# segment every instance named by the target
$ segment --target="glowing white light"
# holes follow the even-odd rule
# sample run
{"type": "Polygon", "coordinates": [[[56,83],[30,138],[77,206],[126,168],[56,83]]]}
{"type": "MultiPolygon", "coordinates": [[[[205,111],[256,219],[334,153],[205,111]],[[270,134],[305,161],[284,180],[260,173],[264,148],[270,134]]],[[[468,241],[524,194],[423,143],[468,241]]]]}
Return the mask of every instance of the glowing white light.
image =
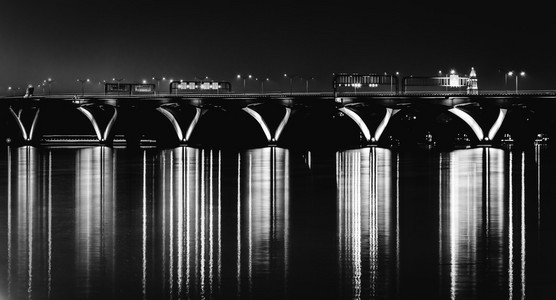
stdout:
{"type": "Polygon", "coordinates": [[[481,127],[480,126],[473,117],[464,111],[457,108],[452,108],[447,111],[449,111],[453,113],[457,116],[459,117],[468,124],[476,135],[479,140],[483,140],[484,134],[481,127]]]}

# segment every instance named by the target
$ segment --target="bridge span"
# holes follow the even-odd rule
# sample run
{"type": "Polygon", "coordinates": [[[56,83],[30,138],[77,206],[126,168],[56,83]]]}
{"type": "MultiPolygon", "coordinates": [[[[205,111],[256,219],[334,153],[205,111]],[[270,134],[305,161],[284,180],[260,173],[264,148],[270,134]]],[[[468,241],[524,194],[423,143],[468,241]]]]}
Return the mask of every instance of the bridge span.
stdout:
{"type": "Polygon", "coordinates": [[[554,135],[555,123],[556,92],[511,94],[493,93],[475,95],[451,93],[415,93],[409,94],[343,93],[261,94],[112,96],[105,95],[12,97],[0,98],[0,109],[3,121],[0,131],[2,141],[19,145],[59,145],[78,144],[139,146],[144,145],[168,146],[185,145],[201,147],[254,147],[272,145],[295,148],[327,147],[336,148],[365,146],[404,147],[426,146],[451,147],[486,145],[497,146],[507,144],[528,146],[536,142],[548,142],[548,138],[554,135]]]}

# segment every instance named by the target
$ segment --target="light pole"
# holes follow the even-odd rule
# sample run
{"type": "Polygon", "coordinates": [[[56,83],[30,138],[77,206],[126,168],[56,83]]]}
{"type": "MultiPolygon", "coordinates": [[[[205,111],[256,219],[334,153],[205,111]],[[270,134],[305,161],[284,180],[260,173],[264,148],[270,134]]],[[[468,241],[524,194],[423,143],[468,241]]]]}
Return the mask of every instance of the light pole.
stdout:
{"type": "MultiPolygon", "coordinates": [[[[265,81],[269,81],[269,78],[264,78],[266,79],[260,79],[261,84],[261,94],[264,94],[264,83],[265,81]]],[[[258,81],[259,79],[257,78],[254,79],[258,81]]]]}
{"type": "Polygon", "coordinates": [[[246,76],[239,74],[237,76],[238,79],[242,79],[243,81],[243,92],[245,95],[246,91],[246,79],[251,79],[252,77],[252,75],[248,75],[246,76]]]}
{"type": "Polygon", "coordinates": [[[49,79],[42,81],[47,84],[48,84],[48,87],[49,95],[51,95],[51,84],[54,82],[56,82],[50,78],[47,78],[49,79]]]}
{"type": "Polygon", "coordinates": [[[81,83],[82,96],[84,96],[84,83],[86,82],[90,82],[90,79],[86,78],[88,79],[77,79],[77,81],[81,83]]]}
{"type": "Polygon", "coordinates": [[[315,78],[313,77],[309,78],[305,78],[306,84],[306,93],[308,93],[309,89],[309,81],[311,80],[315,80],[315,78]]]}
{"type": "Polygon", "coordinates": [[[290,95],[294,94],[293,93],[292,87],[293,85],[293,80],[295,77],[299,77],[299,75],[297,74],[287,75],[289,74],[284,74],[284,78],[285,77],[289,78],[290,84],[290,95]]]}
{"type": "Polygon", "coordinates": [[[152,80],[156,80],[157,82],[156,90],[157,94],[161,93],[159,91],[159,85],[161,80],[165,80],[165,77],[159,78],[161,77],[152,77],[152,80]]]}
{"type": "Polygon", "coordinates": [[[117,86],[117,95],[120,95],[120,82],[124,80],[124,78],[113,78],[113,81],[116,81],[118,83],[117,86]]]}
{"type": "Polygon", "coordinates": [[[519,76],[524,77],[526,72],[522,71],[518,74],[518,73],[514,71],[510,71],[506,74],[509,76],[514,76],[515,74],[515,93],[518,94],[518,78],[519,76]]]}
{"type": "Polygon", "coordinates": [[[507,86],[507,78],[510,73],[513,73],[511,72],[506,72],[504,73],[505,77],[505,91],[506,95],[508,93],[507,86]]]}
{"type": "Polygon", "coordinates": [[[44,95],[44,84],[43,83],[39,83],[38,85],[37,83],[37,88],[41,87],[42,89],[42,95],[44,95]]]}
{"type": "Polygon", "coordinates": [[[12,91],[12,96],[15,96],[15,91],[10,85],[8,88],[8,91],[12,91]]]}

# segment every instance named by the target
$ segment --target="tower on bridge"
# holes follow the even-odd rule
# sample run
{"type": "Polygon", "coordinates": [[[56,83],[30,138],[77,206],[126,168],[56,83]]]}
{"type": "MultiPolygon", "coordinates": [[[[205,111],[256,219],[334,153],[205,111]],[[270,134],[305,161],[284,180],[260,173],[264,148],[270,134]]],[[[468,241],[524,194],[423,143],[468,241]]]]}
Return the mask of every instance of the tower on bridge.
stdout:
{"type": "Polygon", "coordinates": [[[467,82],[467,94],[476,95],[478,94],[478,81],[476,73],[473,67],[472,67],[470,72],[468,81],[467,82]]]}

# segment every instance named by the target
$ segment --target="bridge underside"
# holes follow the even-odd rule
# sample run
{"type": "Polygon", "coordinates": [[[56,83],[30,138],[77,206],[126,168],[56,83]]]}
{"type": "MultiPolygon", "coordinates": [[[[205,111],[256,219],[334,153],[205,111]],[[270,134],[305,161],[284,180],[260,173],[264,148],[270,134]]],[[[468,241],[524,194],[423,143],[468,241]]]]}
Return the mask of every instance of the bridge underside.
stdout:
{"type": "Polygon", "coordinates": [[[511,144],[525,146],[554,135],[556,127],[552,101],[543,101],[536,99],[498,99],[464,98],[429,101],[425,99],[381,99],[377,100],[346,98],[340,102],[335,99],[314,99],[310,101],[295,101],[291,99],[255,99],[251,101],[156,101],[117,101],[111,100],[79,101],[59,100],[40,101],[36,99],[7,102],[1,106],[3,124],[0,129],[0,138],[10,143],[35,145],[72,144],[99,144],[135,146],[152,145],[167,147],[186,145],[202,147],[236,148],[276,145],[291,148],[345,148],[374,145],[389,147],[450,147],[511,144]]]}

